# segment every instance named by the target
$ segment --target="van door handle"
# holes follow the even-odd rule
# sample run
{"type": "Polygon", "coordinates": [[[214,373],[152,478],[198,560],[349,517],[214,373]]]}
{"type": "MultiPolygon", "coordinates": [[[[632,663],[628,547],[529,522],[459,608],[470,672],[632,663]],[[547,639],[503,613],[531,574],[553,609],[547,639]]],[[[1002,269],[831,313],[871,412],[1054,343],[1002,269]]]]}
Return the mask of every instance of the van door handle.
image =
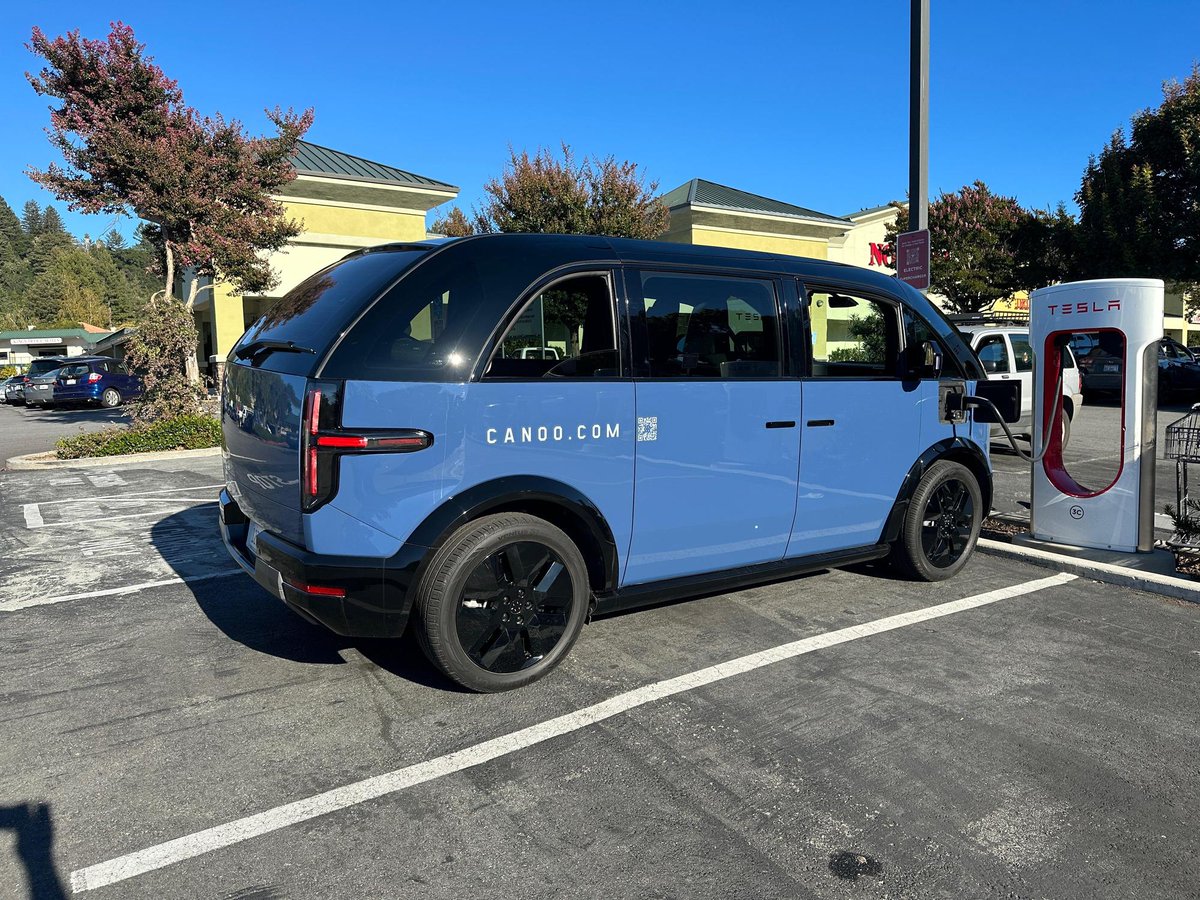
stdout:
{"type": "Polygon", "coordinates": [[[826,427],[835,425],[835,420],[831,419],[821,419],[819,420],[808,420],[806,424],[809,427],[826,427]]]}
{"type": "Polygon", "coordinates": [[[767,429],[786,428],[794,428],[797,423],[793,420],[788,421],[769,421],[764,424],[767,429]]]}

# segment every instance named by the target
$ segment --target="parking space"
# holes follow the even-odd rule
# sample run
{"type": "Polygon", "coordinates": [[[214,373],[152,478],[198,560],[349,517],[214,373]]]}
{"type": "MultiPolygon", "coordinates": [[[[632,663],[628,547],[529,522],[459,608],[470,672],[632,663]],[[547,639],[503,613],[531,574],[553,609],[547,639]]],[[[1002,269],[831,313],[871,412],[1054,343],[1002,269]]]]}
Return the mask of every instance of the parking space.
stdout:
{"type": "Polygon", "coordinates": [[[21,455],[51,451],[58,439],[80,433],[129,424],[130,419],[125,409],[102,409],[77,406],[45,409],[0,403],[0,468],[6,459],[21,455]]]}
{"type": "Polygon", "coordinates": [[[1194,753],[1200,626],[1196,608],[980,555],[953,581],[931,585],[898,582],[876,567],[833,572],[594,621],[560,671],[522,691],[489,697],[462,693],[434,674],[411,645],[342,640],[300,620],[228,564],[212,520],[220,466],[216,458],[139,467],[0,474],[0,597],[5,737],[0,750],[0,896],[25,897],[31,872],[42,897],[73,889],[95,897],[455,897],[500,894],[530,897],[1042,897],[1195,896],[1200,868],[1192,851],[1200,772],[1194,753]]]}

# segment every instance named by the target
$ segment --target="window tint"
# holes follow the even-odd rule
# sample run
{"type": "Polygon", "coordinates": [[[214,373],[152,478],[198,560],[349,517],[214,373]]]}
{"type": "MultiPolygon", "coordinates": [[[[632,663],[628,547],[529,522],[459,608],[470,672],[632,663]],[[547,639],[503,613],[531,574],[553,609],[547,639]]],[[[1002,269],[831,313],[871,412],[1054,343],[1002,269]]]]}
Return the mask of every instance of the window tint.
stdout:
{"type": "Polygon", "coordinates": [[[350,258],[314,274],[273,304],[249,329],[238,344],[244,346],[256,340],[291,341],[300,347],[312,349],[315,353],[273,353],[266,367],[279,371],[307,374],[331,343],[358,314],[406,268],[422,256],[425,251],[395,250],[372,252],[350,258]]]}
{"type": "Polygon", "coordinates": [[[67,366],[62,369],[62,377],[67,378],[77,378],[87,375],[90,367],[86,364],[76,364],[67,366]]]}
{"type": "Polygon", "coordinates": [[[1010,337],[1015,365],[1016,372],[1032,372],[1034,367],[1034,353],[1027,334],[1012,334],[1010,337]]]}
{"type": "Polygon", "coordinates": [[[513,377],[517,378],[614,377],[621,375],[615,340],[613,303],[607,278],[598,274],[572,278],[556,284],[530,301],[513,322],[495,350],[485,374],[489,378],[513,377]]]}
{"type": "Polygon", "coordinates": [[[1009,363],[1006,345],[1002,335],[990,335],[984,337],[975,349],[985,371],[989,374],[1009,374],[1011,370],[1009,363]]]}
{"type": "Polygon", "coordinates": [[[813,377],[897,377],[898,370],[899,336],[895,308],[880,301],[836,292],[816,290],[808,292],[808,310],[812,333],[813,377]]]}
{"type": "Polygon", "coordinates": [[[729,277],[651,272],[641,272],[641,281],[650,377],[674,377],[747,379],[777,377],[782,374],[778,319],[774,287],[770,282],[729,277]]]}
{"type": "Polygon", "coordinates": [[[906,336],[905,343],[906,348],[920,348],[927,342],[934,343],[942,352],[943,375],[951,377],[963,377],[962,367],[954,356],[946,351],[945,345],[931,325],[907,307],[903,307],[903,318],[906,336]]]}

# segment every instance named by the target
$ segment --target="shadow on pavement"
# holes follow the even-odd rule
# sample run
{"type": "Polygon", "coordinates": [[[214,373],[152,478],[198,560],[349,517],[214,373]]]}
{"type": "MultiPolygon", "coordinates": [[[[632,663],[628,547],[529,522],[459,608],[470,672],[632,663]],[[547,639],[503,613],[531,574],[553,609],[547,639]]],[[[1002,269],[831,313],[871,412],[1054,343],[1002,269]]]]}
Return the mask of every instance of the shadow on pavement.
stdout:
{"type": "Polygon", "coordinates": [[[29,890],[28,896],[34,900],[56,900],[67,896],[53,860],[53,823],[48,803],[24,803],[10,806],[0,805],[0,830],[9,830],[15,832],[17,854],[24,869],[29,890]]]}
{"type": "MultiPolygon", "coordinates": [[[[301,664],[339,665],[346,662],[340,652],[353,649],[382,669],[413,682],[443,690],[459,692],[459,688],[439,673],[425,658],[415,639],[410,636],[394,640],[378,640],[340,636],[301,618],[246,575],[240,573],[185,584],[206,617],[228,637],[254,651],[301,664]]],[[[196,578],[197,543],[207,544],[201,551],[212,551],[221,561],[220,569],[233,568],[236,564],[225,554],[215,520],[207,517],[208,530],[198,532],[196,517],[185,510],[160,519],[151,529],[151,543],[180,578],[196,578]],[[186,544],[178,540],[181,529],[189,529],[193,540],[186,544]]]]}
{"type": "Polygon", "coordinates": [[[66,406],[62,407],[38,408],[25,407],[25,416],[36,421],[60,425],[85,424],[123,425],[129,424],[131,420],[127,412],[121,408],[110,409],[76,406],[66,406]]]}

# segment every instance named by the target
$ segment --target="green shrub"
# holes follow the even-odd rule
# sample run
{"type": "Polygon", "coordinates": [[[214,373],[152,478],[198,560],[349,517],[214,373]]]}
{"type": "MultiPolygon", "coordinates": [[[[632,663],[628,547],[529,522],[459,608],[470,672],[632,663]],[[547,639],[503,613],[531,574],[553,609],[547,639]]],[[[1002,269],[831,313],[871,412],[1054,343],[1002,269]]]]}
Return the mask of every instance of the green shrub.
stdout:
{"type": "Polygon", "coordinates": [[[149,425],[125,429],[108,429],[60,439],[55,446],[58,459],[71,459],[108,456],[131,453],[205,448],[219,446],[221,438],[220,422],[212,417],[196,415],[160,420],[149,425]]]}

